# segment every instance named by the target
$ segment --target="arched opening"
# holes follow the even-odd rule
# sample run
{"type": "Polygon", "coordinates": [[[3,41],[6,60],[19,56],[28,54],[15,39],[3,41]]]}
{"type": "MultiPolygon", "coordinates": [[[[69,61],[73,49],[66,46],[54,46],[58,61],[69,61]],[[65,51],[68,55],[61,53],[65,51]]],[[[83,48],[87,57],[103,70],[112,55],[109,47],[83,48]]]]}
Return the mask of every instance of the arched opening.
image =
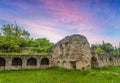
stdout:
{"type": "Polygon", "coordinates": [[[113,62],[113,58],[111,56],[109,59],[110,62],[113,62]]]}
{"type": "Polygon", "coordinates": [[[85,68],[86,67],[82,67],[83,71],[85,68]]]}
{"type": "Polygon", "coordinates": [[[76,61],[70,61],[71,67],[74,69],[76,69],[76,61]]]}
{"type": "Polygon", "coordinates": [[[12,61],[12,66],[22,66],[22,59],[20,58],[14,58],[12,61]]]}
{"type": "Polygon", "coordinates": [[[63,67],[66,67],[66,61],[63,61],[63,67]]]}
{"type": "Polygon", "coordinates": [[[0,66],[5,66],[6,62],[5,59],[0,57],[0,66]]]}
{"type": "Polygon", "coordinates": [[[57,66],[60,66],[60,61],[57,61],[57,66]]]}
{"type": "Polygon", "coordinates": [[[96,57],[92,57],[91,60],[91,67],[96,68],[99,66],[98,63],[98,61],[96,57]]]}
{"type": "Polygon", "coordinates": [[[49,59],[47,58],[43,58],[41,61],[41,65],[49,65],[49,59]]]}
{"type": "Polygon", "coordinates": [[[36,58],[29,58],[27,61],[27,65],[29,65],[33,66],[37,65],[37,61],[36,58]]]}
{"type": "Polygon", "coordinates": [[[109,57],[110,66],[111,65],[115,64],[112,62],[114,62],[112,57],[109,57]]]}

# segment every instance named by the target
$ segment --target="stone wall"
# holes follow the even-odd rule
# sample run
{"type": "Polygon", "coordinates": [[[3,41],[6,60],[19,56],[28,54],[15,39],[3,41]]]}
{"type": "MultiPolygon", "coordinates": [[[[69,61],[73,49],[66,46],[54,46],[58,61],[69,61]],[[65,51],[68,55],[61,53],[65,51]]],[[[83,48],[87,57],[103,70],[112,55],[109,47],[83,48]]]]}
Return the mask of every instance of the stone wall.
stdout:
{"type": "Polygon", "coordinates": [[[57,66],[70,69],[81,69],[90,68],[92,67],[97,68],[111,65],[116,66],[120,66],[120,55],[104,54],[99,54],[95,53],[95,49],[94,48],[90,49],[89,43],[86,38],[82,35],[77,34],[77,35],[68,36],[61,40],[57,43],[55,45],[50,53],[54,66],[57,66]]]}
{"type": "Polygon", "coordinates": [[[90,68],[91,64],[90,65],[91,57],[90,46],[86,38],[87,37],[85,37],[82,35],[81,35],[75,34],[77,35],[68,36],[61,40],[57,43],[55,45],[52,50],[50,54],[52,57],[54,65],[57,66],[70,69],[79,69],[90,68]]]}
{"type": "Polygon", "coordinates": [[[91,67],[100,68],[98,67],[111,66],[109,65],[116,66],[120,66],[120,55],[106,54],[100,54],[93,52],[95,53],[92,53],[91,63],[91,67]]]}
{"type": "Polygon", "coordinates": [[[51,51],[50,51],[48,56],[15,56],[0,56],[0,70],[9,70],[14,69],[12,70],[21,69],[31,69],[42,68],[46,68],[54,66],[57,66],[69,69],[84,69],[93,67],[97,68],[111,65],[116,66],[120,66],[120,55],[103,54],[99,54],[95,53],[95,49],[92,48],[90,49],[89,41],[88,43],[87,38],[82,35],[78,35],[78,34],[76,35],[68,36],[61,40],[59,42],[55,44],[51,51]]]}
{"type": "Polygon", "coordinates": [[[0,56],[0,70],[10,70],[25,69],[31,69],[42,68],[46,68],[51,67],[51,60],[49,56],[0,56]]]}

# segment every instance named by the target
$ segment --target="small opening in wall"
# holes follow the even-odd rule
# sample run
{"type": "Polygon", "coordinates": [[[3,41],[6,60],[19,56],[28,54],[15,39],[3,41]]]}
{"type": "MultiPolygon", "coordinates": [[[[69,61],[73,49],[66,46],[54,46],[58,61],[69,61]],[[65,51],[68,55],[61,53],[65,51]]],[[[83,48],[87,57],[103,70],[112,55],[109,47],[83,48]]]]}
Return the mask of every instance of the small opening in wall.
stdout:
{"type": "Polygon", "coordinates": [[[98,67],[98,61],[96,57],[94,55],[91,59],[91,67],[96,68],[98,67]]]}
{"type": "Polygon", "coordinates": [[[111,56],[109,59],[110,62],[113,62],[113,58],[111,56]]]}
{"type": "Polygon", "coordinates": [[[5,59],[0,57],[0,66],[5,66],[6,62],[5,59]]]}
{"type": "Polygon", "coordinates": [[[40,64],[43,65],[49,65],[49,59],[48,58],[44,58],[42,59],[40,64]]]}
{"type": "Polygon", "coordinates": [[[37,59],[35,58],[29,58],[27,61],[27,65],[33,65],[33,66],[37,65],[37,59]]]}
{"type": "Polygon", "coordinates": [[[22,59],[20,58],[14,58],[12,61],[12,65],[15,66],[22,66],[22,59]]]}
{"type": "Polygon", "coordinates": [[[63,67],[66,67],[66,61],[63,61],[63,67]]]}
{"type": "Polygon", "coordinates": [[[70,63],[73,69],[76,69],[76,61],[70,61],[70,63]]]}
{"type": "Polygon", "coordinates": [[[83,70],[86,68],[82,67],[83,70]]]}
{"type": "Polygon", "coordinates": [[[87,63],[87,60],[85,60],[85,63],[87,63]]]}
{"type": "Polygon", "coordinates": [[[57,61],[57,66],[60,66],[60,61],[57,61]]]}

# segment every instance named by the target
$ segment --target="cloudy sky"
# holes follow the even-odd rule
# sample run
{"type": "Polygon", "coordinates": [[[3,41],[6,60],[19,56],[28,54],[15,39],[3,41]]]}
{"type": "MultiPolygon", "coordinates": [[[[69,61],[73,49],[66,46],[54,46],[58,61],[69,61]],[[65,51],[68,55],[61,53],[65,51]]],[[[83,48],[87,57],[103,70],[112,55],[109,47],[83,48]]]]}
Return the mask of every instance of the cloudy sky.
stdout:
{"type": "Polygon", "coordinates": [[[32,37],[36,38],[41,37],[45,37],[51,41],[54,42],[56,42],[62,38],[63,38],[68,35],[77,34],[85,35],[88,39],[91,44],[94,43],[100,43],[104,40],[107,42],[109,42],[115,45],[117,45],[120,40],[120,0],[0,0],[0,27],[4,24],[16,22],[17,24],[23,28],[24,28],[30,32],[32,37]]]}

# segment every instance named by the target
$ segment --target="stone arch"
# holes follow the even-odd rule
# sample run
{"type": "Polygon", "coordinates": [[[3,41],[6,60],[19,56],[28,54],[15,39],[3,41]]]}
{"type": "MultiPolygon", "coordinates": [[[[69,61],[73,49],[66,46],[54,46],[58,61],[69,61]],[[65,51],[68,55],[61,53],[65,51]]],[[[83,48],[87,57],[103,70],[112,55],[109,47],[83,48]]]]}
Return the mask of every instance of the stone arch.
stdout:
{"type": "Polygon", "coordinates": [[[114,63],[113,59],[114,58],[110,57],[109,58],[110,65],[113,65],[114,63]]]}
{"type": "Polygon", "coordinates": [[[113,62],[113,58],[111,57],[109,57],[109,61],[112,62],[113,62]]]}
{"type": "Polygon", "coordinates": [[[66,67],[66,61],[63,61],[63,67],[66,67]]]}
{"type": "Polygon", "coordinates": [[[57,61],[57,66],[60,66],[60,61],[57,61]]]}
{"type": "Polygon", "coordinates": [[[47,58],[42,58],[41,61],[41,63],[39,64],[44,65],[49,65],[49,59],[47,58]]]}
{"type": "Polygon", "coordinates": [[[76,69],[76,61],[70,61],[70,64],[73,69],[76,69]]]}
{"type": "Polygon", "coordinates": [[[37,64],[37,59],[35,58],[29,58],[27,61],[27,65],[36,66],[37,64]]]}
{"type": "Polygon", "coordinates": [[[6,60],[5,59],[0,57],[0,66],[5,66],[6,62],[6,60]]]}
{"type": "Polygon", "coordinates": [[[22,66],[22,59],[18,57],[14,58],[12,60],[12,66],[22,66]]]}
{"type": "Polygon", "coordinates": [[[99,66],[98,61],[98,60],[94,55],[91,59],[91,67],[96,68],[99,66]]]}

